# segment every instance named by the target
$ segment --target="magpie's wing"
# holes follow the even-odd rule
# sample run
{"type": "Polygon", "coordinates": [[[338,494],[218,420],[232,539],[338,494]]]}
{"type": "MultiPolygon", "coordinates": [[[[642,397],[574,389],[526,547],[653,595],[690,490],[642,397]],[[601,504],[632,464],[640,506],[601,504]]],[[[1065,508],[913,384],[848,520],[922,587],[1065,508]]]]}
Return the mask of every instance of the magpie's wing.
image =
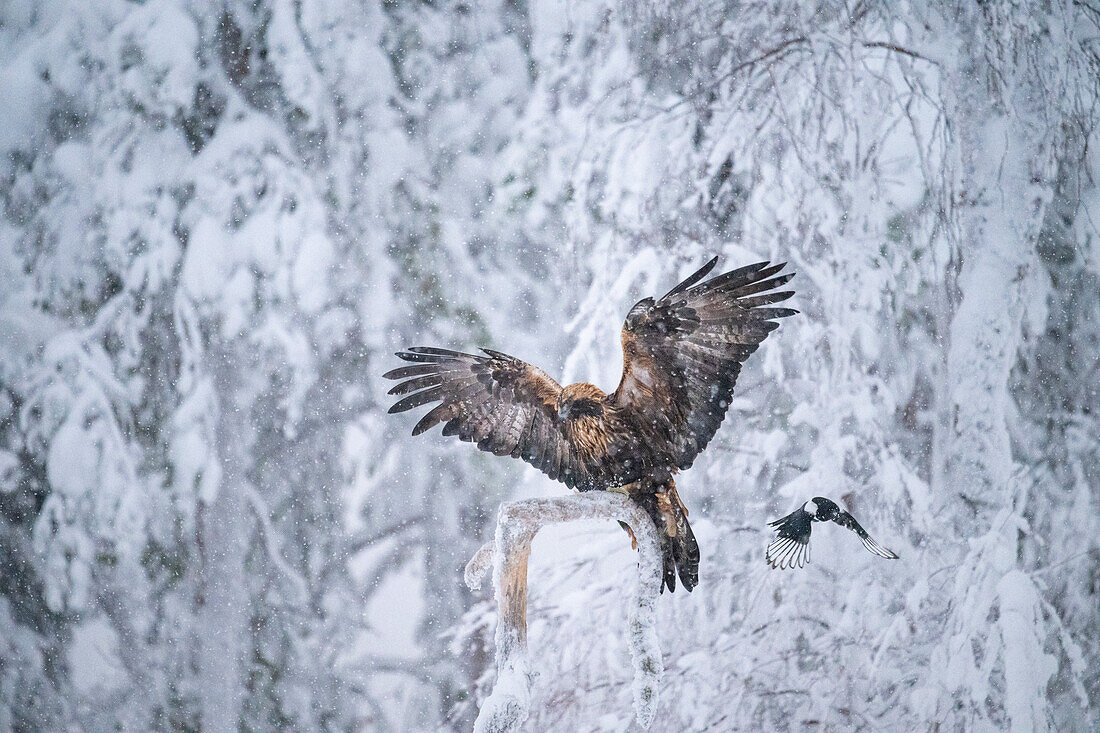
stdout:
{"type": "Polygon", "coordinates": [[[848,528],[855,532],[860,538],[862,543],[867,550],[876,555],[888,559],[899,559],[899,556],[890,550],[883,547],[876,542],[862,527],[855,519],[852,515],[845,511],[841,511],[834,521],[841,526],[848,528]]]}
{"type": "Polygon", "coordinates": [[[811,532],[811,515],[801,507],[790,514],[780,519],[768,523],[776,528],[777,536],[767,548],[765,559],[772,568],[787,569],[797,566],[802,567],[810,561],[809,541],[811,532]]]}

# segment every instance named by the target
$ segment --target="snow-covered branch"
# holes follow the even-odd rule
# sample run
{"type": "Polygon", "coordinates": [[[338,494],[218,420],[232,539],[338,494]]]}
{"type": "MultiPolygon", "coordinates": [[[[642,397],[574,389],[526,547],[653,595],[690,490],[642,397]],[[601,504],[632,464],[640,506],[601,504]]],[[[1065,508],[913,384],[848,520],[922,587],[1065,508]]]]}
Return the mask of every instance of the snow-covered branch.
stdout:
{"type": "Polygon", "coordinates": [[[648,727],[654,718],[658,701],[658,688],[663,667],[655,620],[655,606],[661,583],[661,559],[656,531],[650,519],[640,507],[622,494],[594,492],[589,494],[523,500],[501,504],[494,541],[483,546],[467,564],[465,578],[471,588],[478,588],[491,560],[498,611],[498,623],[495,635],[497,676],[493,691],[481,708],[474,730],[480,733],[496,733],[518,729],[527,717],[530,707],[530,687],[532,676],[528,659],[526,614],[527,600],[527,563],[533,538],[538,531],[549,524],[588,519],[616,519],[632,527],[638,548],[638,570],[629,609],[630,644],[634,671],[634,696],[635,716],[640,726],[648,727]]]}

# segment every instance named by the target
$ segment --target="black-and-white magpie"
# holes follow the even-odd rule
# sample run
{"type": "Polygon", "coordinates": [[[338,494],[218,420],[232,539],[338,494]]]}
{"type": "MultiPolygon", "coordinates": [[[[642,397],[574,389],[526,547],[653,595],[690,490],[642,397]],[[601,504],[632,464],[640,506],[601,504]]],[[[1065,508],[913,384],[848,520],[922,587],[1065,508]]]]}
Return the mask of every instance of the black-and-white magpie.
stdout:
{"type": "Polygon", "coordinates": [[[899,559],[898,555],[875,542],[850,513],[841,509],[835,502],[823,497],[814,497],[793,512],[767,524],[776,528],[777,536],[767,548],[765,560],[773,568],[783,569],[803,566],[810,562],[809,543],[813,521],[832,521],[855,532],[866,549],[875,555],[888,559],[899,559]]]}

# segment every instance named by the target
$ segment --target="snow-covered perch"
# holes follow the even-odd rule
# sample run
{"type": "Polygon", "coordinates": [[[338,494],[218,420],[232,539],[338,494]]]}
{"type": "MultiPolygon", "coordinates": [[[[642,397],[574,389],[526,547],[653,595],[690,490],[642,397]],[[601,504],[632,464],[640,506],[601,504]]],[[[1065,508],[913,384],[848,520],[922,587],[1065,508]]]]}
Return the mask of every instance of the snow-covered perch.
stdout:
{"type": "Polygon", "coordinates": [[[549,524],[599,518],[619,520],[631,527],[637,542],[638,564],[629,611],[630,644],[634,670],[634,698],[635,716],[640,726],[646,728],[652,723],[657,707],[659,686],[663,667],[656,627],[655,603],[661,586],[661,558],[656,530],[645,511],[623,494],[600,492],[508,502],[500,506],[494,542],[483,545],[466,566],[465,581],[471,589],[478,589],[491,561],[498,609],[498,623],[495,635],[497,678],[493,691],[482,706],[474,727],[475,733],[501,733],[518,729],[529,713],[531,675],[528,657],[526,613],[527,599],[527,563],[533,538],[540,529],[549,524]]]}

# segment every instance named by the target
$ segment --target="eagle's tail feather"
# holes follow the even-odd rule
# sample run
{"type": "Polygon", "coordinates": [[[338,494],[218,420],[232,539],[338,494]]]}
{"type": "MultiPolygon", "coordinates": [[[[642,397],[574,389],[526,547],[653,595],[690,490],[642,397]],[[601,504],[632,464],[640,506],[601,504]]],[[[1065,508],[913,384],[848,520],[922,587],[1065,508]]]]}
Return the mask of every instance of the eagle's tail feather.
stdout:
{"type": "Polygon", "coordinates": [[[687,519],[687,511],[676,493],[675,487],[670,485],[655,493],[643,493],[633,494],[633,498],[646,509],[657,529],[663,560],[662,594],[667,587],[669,592],[675,592],[678,576],[683,587],[690,592],[698,585],[700,556],[699,547],[687,519]]]}
{"type": "Polygon", "coordinates": [[[660,529],[660,537],[662,545],[663,563],[663,577],[661,589],[662,594],[667,587],[670,593],[675,591],[676,587],[676,567],[675,554],[672,547],[671,538],[660,529]]]}
{"type": "Polygon", "coordinates": [[[698,584],[699,576],[700,550],[686,517],[682,512],[678,512],[677,520],[678,528],[677,535],[671,538],[672,553],[673,561],[683,587],[690,592],[698,584]]]}

